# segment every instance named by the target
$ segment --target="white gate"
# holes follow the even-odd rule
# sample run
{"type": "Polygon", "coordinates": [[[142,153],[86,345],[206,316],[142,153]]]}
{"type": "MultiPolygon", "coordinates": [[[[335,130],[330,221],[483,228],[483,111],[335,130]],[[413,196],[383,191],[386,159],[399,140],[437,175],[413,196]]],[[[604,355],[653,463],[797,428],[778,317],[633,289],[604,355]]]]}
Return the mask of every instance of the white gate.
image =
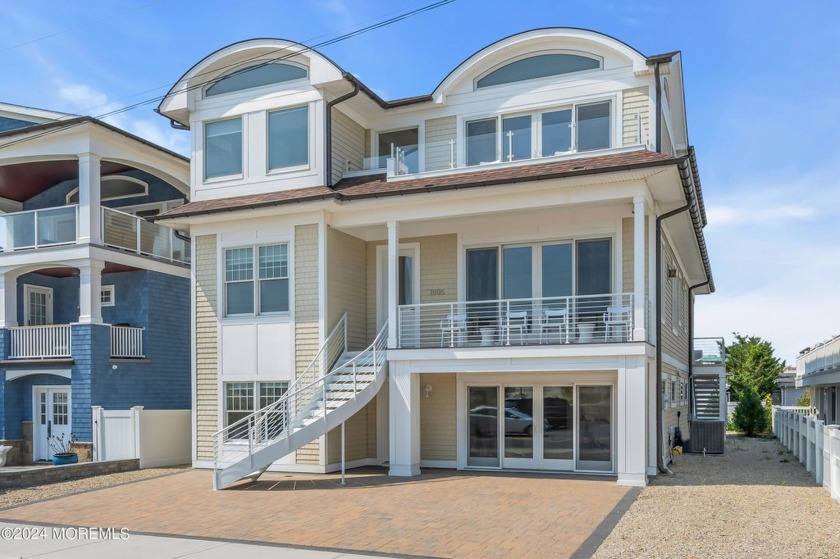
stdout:
{"type": "Polygon", "coordinates": [[[116,460],[139,458],[141,468],[189,464],[191,456],[191,410],[144,410],[142,406],[137,406],[127,410],[106,410],[98,406],[93,406],[93,461],[116,460]]]}
{"type": "Polygon", "coordinates": [[[135,434],[137,419],[140,410],[136,408],[128,410],[107,410],[94,405],[93,409],[94,453],[93,461],[118,460],[138,458],[135,442],[136,438],[135,434]]]}

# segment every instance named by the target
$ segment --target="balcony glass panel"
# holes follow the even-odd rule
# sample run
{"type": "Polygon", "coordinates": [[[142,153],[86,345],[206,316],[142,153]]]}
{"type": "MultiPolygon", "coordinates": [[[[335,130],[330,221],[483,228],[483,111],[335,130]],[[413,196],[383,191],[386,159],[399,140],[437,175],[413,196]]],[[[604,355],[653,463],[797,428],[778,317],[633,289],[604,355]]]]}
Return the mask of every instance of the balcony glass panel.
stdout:
{"type": "Polygon", "coordinates": [[[565,110],[542,113],[542,156],[550,156],[565,153],[571,151],[572,147],[572,112],[570,108],[565,110]]]}
{"type": "Polygon", "coordinates": [[[466,126],[466,161],[468,166],[478,165],[482,163],[494,162],[498,160],[496,143],[497,139],[497,118],[490,118],[468,122],[466,126]]]}
{"type": "Polygon", "coordinates": [[[577,151],[583,151],[602,149],[610,148],[610,102],[605,102],[596,104],[577,106],[577,151]]]}
{"type": "Polygon", "coordinates": [[[510,161],[528,159],[532,158],[531,127],[531,115],[503,118],[503,134],[502,138],[503,154],[503,161],[510,161]]]}
{"type": "Polygon", "coordinates": [[[417,128],[381,133],[378,136],[378,156],[377,164],[379,168],[386,168],[386,158],[397,156],[398,149],[407,168],[409,173],[416,173],[419,169],[419,151],[418,147],[419,139],[419,134],[417,128]]]}

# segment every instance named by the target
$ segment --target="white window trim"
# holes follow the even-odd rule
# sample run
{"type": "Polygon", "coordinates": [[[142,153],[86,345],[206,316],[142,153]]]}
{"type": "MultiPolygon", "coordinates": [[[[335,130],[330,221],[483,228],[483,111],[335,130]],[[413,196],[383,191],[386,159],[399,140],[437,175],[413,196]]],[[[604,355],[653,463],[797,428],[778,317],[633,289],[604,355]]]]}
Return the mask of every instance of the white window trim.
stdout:
{"type": "Polygon", "coordinates": [[[473,81],[473,91],[480,91],[523,84],[550,80],[554,81],[570,76],[577,78],[583,74],[602,72],[604,71],[604,57],[587,52],[568,49],[549,49],[541,51],[530,52],[511,58],[505,60],[495,65],[478,76],[473,81]],[[478,87],[478,82],[486,76],[507,65],[529,58],[542,55],[549,55],[552,54],[568,54],[592,59],[599,61],[599,68],[595,69],[583,70],[552,75],[506,83],[482,87],[478,87]]]}
{"type": "MultiPolygon", "coordinates": [[[[148,183],[140,179],[134,177],[121,175],[111,175],[100,178],[100,190],[103,183],[110,181],[121,180],[138,184],[143,187],[143,193],[109,197],[101,197],[99,201],[109,201],[147,196],[149,192],[149,187],[148,183]]],[[[68,193],[65,198],[66,204],[71,205],[79,202],[71,202],[71,198],[79,192],[79,187],[77,186],[68,193]]]]}
{"type": "Polygon", "coordinates": [[[293,288],[292,259],[292,242],[287,240],[253,244],[237,244],[221,247],[220,256],[220,285],[221,289],[220,298],[222,302],[223,315],[224,319],[244,319],[266,317],[290,317],[294,302],[292,295],[293,288]],[[259,247],[285,245],[287,249],[286,255],[287,273],[286,278],[270,278],[274,279],[286,279],[288,283],[288,299],[289,307],[288,311],[266,312],[259,312],[259,305],[259,252],[259,247]],[[254,299],[254,313],[227,314],[227,300],[226,259],[225,255],[227,250],[240,249],[251,248],[253,259],[253,279],[241,281],[252,281],[254,285],[253,293],[254,299]]]}
{"type": "Polygon", "coordinates": [[[237,115],[232,117],[227,117],[203,121],[200,134],[202,147],[201,166],[200,172],[203,184],[211,184],[244,178],[247,164],[246,152],[245,148],[247,135],[247,119],[241,115],[237,115]],[[241,125],[240,131],[241,139],[240,151],[241,159],[241,172],[232,174],[208,178],[206,174],[207,156],[207,125],[219,122],[232,121],[239,120],[241,125]]]}
{"type": "Polygon", "coordinates": [[[100,297],[101,307],[111,307],[115,306],[115,285],[102,285],[101,288],[100,297]],[[109,302],[105,302],[102,297],[105,293],[109,293],[109,302]]]}
{"type": "Polygon", "coordinates": [[[46,309],[46,324],[53,324],[53,288],[38,285],[28,284],[24,284],[23,292],[24,316],[24,325],[29,326],[30,315],[29,294],[32,292],[40,292],[46,294],[47,298],[46,309]]]}
{"type": "Polygon", "coordinates": [[[265,384],[272,384],[283,383],[287,386],[283,394],[284,396],[288,391],[291,383],[288,379],[276,380],[265,379],[257,381],[247,380],[234,380],[232,379],[221,382],[221,388],[220,392],[222,401],[220,407],[221,415],[219,419],[219,425],[223,427],[228,427],[227,419],[228,409],[227,405],[228,401],[227,386],[231,384],[250,384],[252,387],[253,395],[252,408],[250,414],[262,408],[258,407],[260,403],[260,385],[265,384]]]}
{"type": "Polygon", "coordinates": [[[290,84],[298,87],[304,84],[310,84],[310,68],[305,64],[290,59],[276,60],[276,58],[251,58],[246,61],[232,67],[225,67],[227,71],[207,80],[208,83],[201,89],[201,96],[202,100],[207,99],[213,100],[217,98],[224,98],[230,96],[242,94],[244,92],[254,92],[262,89],[275,88],[282,85],[284,88],[290,84]],[[207,90],[218,82],[239,71],[252,67],[273,62],[277,62],[288,65],[298,67],[306,71],[306,77],[298,79],[272,83],[233,91],[216,95],[207,96],[207,90]]]}
{"type": "MultiPolygon", "coordinates": [[[[298,105],[270,109],[265,111],[265,172],[266,176],[270,176],[303,171],[307,171],[312,169],[313,148],[313,130],[314,126],[313,103],[303,103],[298,105]],[[307,107],[307,136],[306,140],[307,148],[307,164],[273,168],[270,165],[270,114],[277,113],[297,109],[303,107],[307,107]]],[[[243,133],[243,144],[244,142],[244,131],[243,133]]]]}

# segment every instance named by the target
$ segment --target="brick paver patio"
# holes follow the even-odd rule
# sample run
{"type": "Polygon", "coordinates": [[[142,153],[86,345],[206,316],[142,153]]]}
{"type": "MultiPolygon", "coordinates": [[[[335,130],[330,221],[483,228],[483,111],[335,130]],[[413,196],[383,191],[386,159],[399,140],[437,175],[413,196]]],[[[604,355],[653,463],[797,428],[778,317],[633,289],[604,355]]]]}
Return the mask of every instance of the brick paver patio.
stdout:
{"type": "Polygon", "coordinates": [[[406,479],[388,477],[382,469],[369,468],[350,472],[347,487],[340,487],[338,475],[266,474],[258,482],[223,491],[212,491],[211,472],[195,470],[0,511],[0,520],[95,527],[126,527],[135,532],[268,542],[310,547],[438,557],[477,558],[500,557],[570,557],[575,554],[588,556],[636,492],[615,485],[614,480],[518,473],[469,473],[446,470],[426,470],[422,476],[406,479]]]}

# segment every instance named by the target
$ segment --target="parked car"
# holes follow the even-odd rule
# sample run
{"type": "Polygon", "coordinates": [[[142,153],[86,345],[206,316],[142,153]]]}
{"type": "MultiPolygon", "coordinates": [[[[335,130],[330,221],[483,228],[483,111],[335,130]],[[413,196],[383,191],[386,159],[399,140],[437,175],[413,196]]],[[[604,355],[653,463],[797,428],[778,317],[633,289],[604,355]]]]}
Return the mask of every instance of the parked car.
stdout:
{"type": "MultiPolygon", "coordinates": [[[[492,406],[485,405],[479,406],[470,410],[470,424],[471,434],[478,436],[495,433],[498,429],[497,408],[492,406]]],[[[506,407],[504,416],[505,422],[505,435],[524,435],[531,436],[533,432],[533,417],[519,409],[506,407]]]]}

